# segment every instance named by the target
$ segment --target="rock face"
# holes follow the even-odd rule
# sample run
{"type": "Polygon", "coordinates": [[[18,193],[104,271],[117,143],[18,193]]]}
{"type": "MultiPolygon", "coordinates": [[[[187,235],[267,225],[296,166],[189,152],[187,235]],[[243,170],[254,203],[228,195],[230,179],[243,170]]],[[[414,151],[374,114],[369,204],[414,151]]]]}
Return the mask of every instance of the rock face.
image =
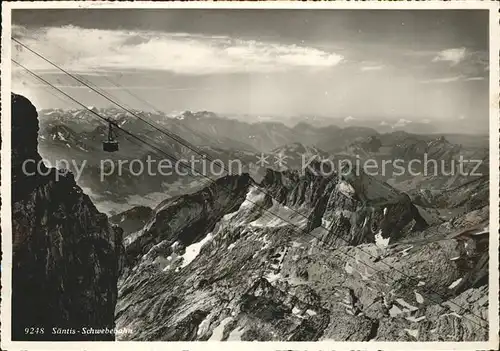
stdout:
{"type": "Polygon", "coordinates": [[[123,230],[123,234],[124,240],[129,235],[143,228],[147,221],[151,216],[153,211],[150,207],[144,206],[137,206],[128,210],[116,215],[110,217],[109,219],[112,224],[119,225],[123,230]]]}
{"type": "Polygon", "coordinates": [[[407,195],[365,174],[354,174],[326,176],[317,173],[313,167],[302,174],[292,171],[280,172],[269,170],[260,185],[245,176],[226,177],[202,191],[166,201],[157,207],[144,228],[136,233],[127,246],[128,268],[119,283],[119,300],[116,312],[117,326],[135,330],[122,338],[129,340],[224,340],[294,341],[301,340],[370,341],[470,341],[488,339],[488,299],[488,205],[446,221],[428,223],[407,195]],[[226,187],[235,194],[231,197],[219,189],[226,187]]]}
{"type": "Polygon", "coordinates": [[[179,247],[184,247],[192,244],[202,239],[227,212],[238,208],[244,200],[251,181],[250,177],[246,174],[241,176],[228,176],[220,179],[206,188],[196,193],[172,198],[164,201],[156,208],[153,215],[142,230],[129,235],[125,241],[126,248],[127,268],[132,267],[149,252],[159,250],[165,246],[172,245],[175,241],[179,247]]]}
{"type": "Polygon", "coordinates": [[[117,281],[122,264],[123,250],[121,228],[110,226],[106,215],[98,212],[87,195],[77,186],[71,173],[64,173],[41,165],[37,171],[35,163],[41,160],[37,150],[38,123],[36,110],[29,100],[21,96],[12,94],[12,222],[13,248],[12,303],[12,340],[114,340],[114,333],[83,335],[80,331],[82,327],[97,329],[114,329],[114,313],[117,296],[117,281]],[[27,333],[25,328],[43,328],[44,332],[27,333]],[[25,164],[28,159],[35,162],[25,164]]]}

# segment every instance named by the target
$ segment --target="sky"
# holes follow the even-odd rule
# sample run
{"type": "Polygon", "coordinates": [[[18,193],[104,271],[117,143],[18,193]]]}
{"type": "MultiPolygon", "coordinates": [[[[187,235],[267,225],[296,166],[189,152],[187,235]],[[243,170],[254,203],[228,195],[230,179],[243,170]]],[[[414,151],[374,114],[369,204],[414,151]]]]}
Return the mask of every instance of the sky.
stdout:
{"type": "MultiPolygon", "coordinates": [[[[467,131],[488,131],[488,56],[488,12],[478,10],[252,10],[102,9],[40,10],[14,10],[12,14],[12,36],[66,70],[78,75],[129,107],[148,110],[155,109],[168,113],[185,110],[206,110],[227,114],[272,115],[279,116],[302,115],[317,115],[335,118],[369,119],[461,123],[467,131]]],[[[84,104],[105,107],[110,103],[14,42],[11,57],[84,104]]],[[[38,108],[71,107],[76,105],[13,64],[13,90],[25,95],[34,101],[38,108]]]]}

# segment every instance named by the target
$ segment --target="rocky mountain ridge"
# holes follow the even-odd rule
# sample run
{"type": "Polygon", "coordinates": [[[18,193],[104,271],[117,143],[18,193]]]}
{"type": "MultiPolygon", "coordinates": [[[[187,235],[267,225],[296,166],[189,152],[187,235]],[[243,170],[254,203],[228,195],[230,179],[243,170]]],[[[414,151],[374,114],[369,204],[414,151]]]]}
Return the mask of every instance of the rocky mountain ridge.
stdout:
{"type": "Polygon", "coordinates": [[[145,226],[134,234],[127,245],[128,267],[120,280],[116,324],[139,331],[125,338],[131,340],[316,340],[357,341],[380,340],[421,341],[484,340],[487,336],[487,288],[484,278],[487,274],[488,206],[444,222],[428,223],[408,196],[369,176],[326,177],[311,171],[302,176],[296,172],[269,170],[260,185],[242,176],[220,178],[218,183],[197,193],[169,200],[158,206],[145,226]],[[223,193],[225,186],[235,193],[234,202],[223,193]],[[465,236],[458,235],[460,231],[470,233],[465,236]]]}

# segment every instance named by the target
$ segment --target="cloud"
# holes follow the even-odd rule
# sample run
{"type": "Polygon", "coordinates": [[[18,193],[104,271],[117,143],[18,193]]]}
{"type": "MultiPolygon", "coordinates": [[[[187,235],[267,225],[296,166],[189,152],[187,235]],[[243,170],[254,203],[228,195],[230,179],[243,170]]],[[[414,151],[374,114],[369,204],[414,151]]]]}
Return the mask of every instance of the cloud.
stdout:
{"type": "Polygon", "coordinates": [[[384,68],[384,66],[380,65],[374,65],[372,66],[362,66],[361,69],[363,71],[373,71],[380,70],[384,68]]]}
{"type": "Polygon", "coordinates": [[[403,54],[416,60],[417,63],[423,67],[427,65],[429,60],[436,63],[441,62],[446,64],[455,71],[458,71],[462,74],[468,76],[480,76],[489,70],[489,54],[487,50],[474,50],[464,47],[452,48],[439,51],[423,50],[418,51],[412,50],[404,52],[403,54]]]}
{"type": "Polygon", "coordinates": [[[347,123],[356,119],[357,118],[351,117],[353,116],[349,116],[345,118],[344,121],[346,123],[347,123]]]}
{"type": "MultiPolygon", "coordinates": [[[[106,76],[110,76],[110,71],[96,68],[97,69],[90,70],[92,69],[82,70],[84,69],[76,70],[71,70],[71,73],[75,75],[84,76],[94,76],[99,77],[106,76]]],[[[46,75],[56,75],[65,76],[65,73],[60,70],[56,68],[50,68],[46,69],[40,68],[42,69],[36,69],[37,73],[43,74],[46,75]]],[[[26,67],[29,68],[31,67],[26,67]]]]}
{"type": "Polygon", "coordinates": [[[485,80],[485,77],[480,76],[468,77],[464,75],[456,75],[458,76],[454,76],[424,80],[420,81],[420,83],[425,84],[443,84],[456,82],[463,81],[461,82],[480,81],[485,80]]]}
{"type": "Polygon", "coordinates": [[[456,48],[448,49],[438,52],[436,56],[433,58],[433,62],[437,62],[442,61],[449,62],[453,65],[455,65],[459,63],[464,60],[467,56],[467,50],[464,46],[460,48],[456,48]]]}
{"type": "Polygon", "coordinates": [[[476,77],[469,77],[463,80],[468,81],[480,81],[485,80],[485,77],[478,76],[476,77]]]}
{"type": "Polygon", "coordinates": [[[411,123],[412,123],[412,121],[404,119],[399,119],[398,122],[395,123],[392,127],[392,128],[403,127],[411,123]]]}
{"type": "Polygon", "coordinates": [[[459,76],[454,76],[448,77],[438,78],[420,81],[420,83],[425,84],[437,83],[440,84],[456,82],[464,79],[465,77],[462,75],[457,75],[459,76]]]}
{"type": "MultiPolygon", "coordinates": [[[[178,74],[193,75],[280,71],[295,68],[307,69],[330,68],[337,65],[343,61],[343,56],[333,52],[324,51],[311,47],[240,39],[222,36],[208,36],[179,33],[147,32],[116,30],[86,29],[71,26],[51,27],[34,30],[19,27],[14,31],[21,42],[68,70],[86,72],[97,70],[124,70],[133,71],[156,70],[172,72],[178,74]]],[[[50,65],[13,42],[13,58],[35,70],[51,69],[50,65]]]]}
{"type": "MultiPolygon", "coordinates": [[[[211,90],[207,88],[171,88],[160,86],[148,86],[132,85],[130,86],[99,86],[99,89],[110,90],[121,90],[125,89],[138,90],[153,90],[160,89],[163,91],[184,91],[207,90],[211,90]]],[[[82,85],[76,85],[52,84],[51,86],[57,88],[62,89],[79,89],[90,90],[90,88],[86,86],[82,85]]],[[[35,88],[40,88],[44,89],[50,86],[46,84],[25,84],[23,85],[28,85],[32,88],[37,89],[35,88]]]]}

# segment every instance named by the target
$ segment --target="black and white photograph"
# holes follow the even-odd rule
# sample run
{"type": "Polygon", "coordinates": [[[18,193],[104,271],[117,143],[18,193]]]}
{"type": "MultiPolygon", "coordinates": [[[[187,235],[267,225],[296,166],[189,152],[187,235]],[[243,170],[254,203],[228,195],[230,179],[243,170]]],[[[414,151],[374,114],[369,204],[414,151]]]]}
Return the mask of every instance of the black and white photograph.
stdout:
{"type": "Polygon", "coordinates": [[[2,350],[147,349],[148,345],[170,350],[227,349],[340,349],[361,341],[364,349],[493,349],[498,346],[498,162],[499,4],[470,1],[430,6],[420,3],[359,3],[255,2],[242,6],[229,2],[127,3],[37,2],[2,5],[2,67],[1,172],[2,218],[1,308],[2,350]]]}

